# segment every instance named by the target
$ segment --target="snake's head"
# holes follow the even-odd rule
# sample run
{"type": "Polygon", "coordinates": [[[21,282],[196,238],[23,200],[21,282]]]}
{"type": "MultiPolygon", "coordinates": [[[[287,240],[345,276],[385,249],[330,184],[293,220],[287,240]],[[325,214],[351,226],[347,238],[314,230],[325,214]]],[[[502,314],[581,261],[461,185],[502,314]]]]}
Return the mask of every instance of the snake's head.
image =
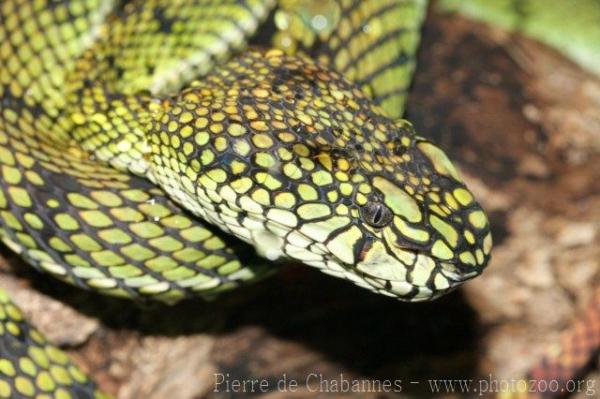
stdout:
{"type": "Polygon", "coordinates": [[[417,136],[408,121],[390,119],[358,88],[338,74],[327,70],[309,60],[272,51],[267,53],[248,52],[185,91],[159,115],[149,139],[152,149],[153,172],[158,182],[178,202],[194,213],[254,246],[260,254],[270,259],[289,257],[378,292],[408,300],[426,300],[440,295],[482,272],[489,258],[491,239],[487,218],[444,153],[436,146],[417,136]]]}
{"type": "Polygon", "coordinates": [[[353,253],[356,273],[379,292],[412,301],[432,299],[452,290],[463,282],[480,274],[488,263],[492,244],[490,229],[486,215],[465,185],[452,163],[440,148],[428,141],[415,135],[410,124],[400,120],[397,124],[397,139],[390,140],[387,145],[364,159],[364,169],[382,169],[378,172],[365,172],[365,181],[359,185],[354,201],[360,210],[356,221],[365,238],[353,253]]]}

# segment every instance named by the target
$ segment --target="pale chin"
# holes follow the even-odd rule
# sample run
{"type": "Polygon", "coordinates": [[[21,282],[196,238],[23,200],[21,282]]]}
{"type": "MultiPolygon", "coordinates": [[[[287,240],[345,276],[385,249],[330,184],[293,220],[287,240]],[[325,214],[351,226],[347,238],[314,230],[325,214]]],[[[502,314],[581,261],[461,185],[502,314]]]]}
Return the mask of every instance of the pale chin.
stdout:
{"type": "Polygon", "coordinates": [[[410,295],[405,294],[406,290],[398,291],[395,288],[393,283],[388,295],[395,297],[401,301],[410,302],[417,302],[428,301],[433,300],[445,295],[450,292],[456,288],[461,284],[451,285],[447,288],[438,290],[431,289],[430,287],[413,285],[407,282],[403,282],[412,289],[411,290],[417,289],[416,294],[412,295],[413,290],[410,295]]]}
{"type": "Polygon", "coordinates": [[[433,288],[408,282],[406,278],[406,268],[397,260],[390,256],[389,258],[377,257],[378,262],[373,261],[367,262],[361,262],[355,266],[364,281],[369,285],[368,289],[383,295],[394,297],[403,301],[414,302],[425,301],[435,299],[446,294],[461,285],[461,280],[452,275],[443,274],[448,284],[442,288],[433,288]]]}

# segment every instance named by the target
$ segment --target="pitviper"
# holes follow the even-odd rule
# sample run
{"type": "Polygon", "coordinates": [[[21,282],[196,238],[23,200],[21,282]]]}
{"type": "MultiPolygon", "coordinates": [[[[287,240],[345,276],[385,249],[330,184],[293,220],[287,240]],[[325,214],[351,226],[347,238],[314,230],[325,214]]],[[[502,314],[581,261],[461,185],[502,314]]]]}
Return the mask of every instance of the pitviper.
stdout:
{"type": "MultiPolygon", "coordinates": [[[[0,236],[5,244],[39,270],[86,289],[137,300],[153,299],[171,303],[190,296],[209,297],[261,278],[277,269],[277,259],[293,259],[382,294],[410,301],[434,299],[482,272],[489,260],[492,243],[488,219],[441,148],[416,133],[408,121],[401,119],[419,40],[419,30],[427,3],[423,0],[279,0],[179,0],[175,1],[9,0],[0,4],[0,236]],[[257,36],[272,49],[247,47],[257,36]]],[[[105,397],[83,373],[27,323],[4,293],[0,297],[0,397],[73,398],[105,397]]]]}

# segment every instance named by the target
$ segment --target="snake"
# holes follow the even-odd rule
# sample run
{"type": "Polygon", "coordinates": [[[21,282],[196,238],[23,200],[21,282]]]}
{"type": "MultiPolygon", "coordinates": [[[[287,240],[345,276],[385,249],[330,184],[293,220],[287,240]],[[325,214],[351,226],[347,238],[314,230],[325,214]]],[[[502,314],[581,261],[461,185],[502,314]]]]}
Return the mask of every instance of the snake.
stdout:
{"type": "MultiPolygon", "coordinates": [[[[427,4],[426,0],[173,0],[4,0],[0,6],[0,240],[35,269],[83,289],[142,302],[155,300],[171,304],[189,297],[212,299],[219,294],[268,277],[291,259],[383,295],[406,301],[433,300],[481,273],[489,263],[492,241],[488,217],[442,149],[417,132],[403,116],[427,4]]],[[[109,398],[60,350],[29,324],[4,291],[0,292],[0,398],[109,398]]]]}

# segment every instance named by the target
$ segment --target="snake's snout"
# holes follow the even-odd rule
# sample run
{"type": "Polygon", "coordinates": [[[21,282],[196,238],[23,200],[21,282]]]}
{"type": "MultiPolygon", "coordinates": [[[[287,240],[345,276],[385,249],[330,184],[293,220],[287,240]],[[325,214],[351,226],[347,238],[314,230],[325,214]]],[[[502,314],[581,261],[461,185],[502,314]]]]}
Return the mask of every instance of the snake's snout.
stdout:
{"type": "Polygon", "coordinates": [[[444,277],[450,285],[460,284],[481,274],[489,262],[492,243],[490,227],[486,214],[464,186],[458,190],[454,190],[465,204],[456,199],[456,194],[447,196],[450,203],[454,197],[453,208],[445,207],[449,211],[447,215],[436,214],[430,211],[427,218],[428,230],[432,241],[427,254],[432,257],[438,267],[440,275],[444,277]],[[471,201],[466,201],[467,197],[471,201]]]}

